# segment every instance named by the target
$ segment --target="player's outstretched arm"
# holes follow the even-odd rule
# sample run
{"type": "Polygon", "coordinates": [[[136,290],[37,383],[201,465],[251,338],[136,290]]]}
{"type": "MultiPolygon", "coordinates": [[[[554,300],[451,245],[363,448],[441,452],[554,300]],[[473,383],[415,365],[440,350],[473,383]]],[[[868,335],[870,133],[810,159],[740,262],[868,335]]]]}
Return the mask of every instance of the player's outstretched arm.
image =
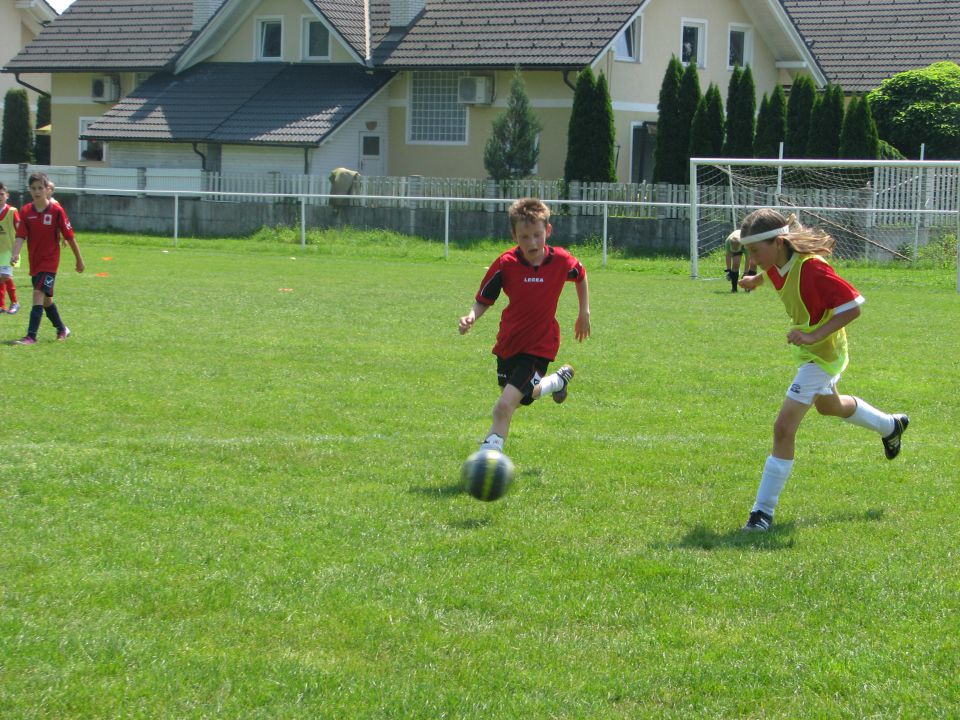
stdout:
{"type": "Polygon", "coordinates": [[[76,272],[81,273],[85,270],[85,265],[78,245],[75,238],[68,238],[67,241],[72,250],[76,260],[76,272]]]}
{"type": "Polygon", "coordinates": [[[468,314],[459,318],[458,327],[460,334],[463,335],[467,333],[473,326],[476,320],[482,316],[488,307],[476,301],[468,314]]]}
{"type": "Polygon", "coordinates": [[[578,316],[575,322],[575,337],[580,342],[590,336],[591,332],[589,301],[589,289],[586,275],[580,282],[576,283],[576,287],[579,305],[579,311],[578,316]]]}

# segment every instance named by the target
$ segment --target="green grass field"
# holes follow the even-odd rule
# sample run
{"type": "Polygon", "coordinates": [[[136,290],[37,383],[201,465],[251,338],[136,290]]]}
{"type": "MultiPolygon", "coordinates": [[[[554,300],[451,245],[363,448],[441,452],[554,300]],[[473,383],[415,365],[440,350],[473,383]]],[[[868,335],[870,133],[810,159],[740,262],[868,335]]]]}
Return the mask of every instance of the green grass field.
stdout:
{"type": "MultiPolygon", "coordinates": [[[[782,307],[771,291],[731,294],[716,260],[702,263],[703,281],[690,280],[687,260],[613,257],[605,269],[595,248],[575,248],[590,272],[594,337],[579,345],[572,339],[577,295],[568,287],[559,307],[564,340],[559,359],[578,368],[567,403],[541,402],[517,411],[507,449],[518,470],[509,496],[486,505],[459,491],[459,466],[486,431],[497,390],[491,349],[500,312],[491,311],[463,338],[455,329],[498,246],[455,247],[446,261],[440,246],[385,234],[327,234],[304,249],[266,231],[246,242],[79,236],[89,271],[76,276],[67,251],[57,286],[58,305],[74,336],[59,344],[45,319],[38,346],[0,346],[5,378],[0,475],[0,718],[954,718],[960,715],[960,399],[960,305],[955,270],[844,265],[841,271],[867,298],[862,317],[849,328],[852,360],[840,389],[912,418],[900,458],[888,463],[877,435],[812,413],[800,429],[796,467],[778,508],[776,530],[765,537],[738,532],[751,506],[784,389],[793,376],[782,307]]],[[[0,317],[0,341],[23,336],[28,318],[29,282],[23,267],[16,274],[25,311],[0,317]]]]}

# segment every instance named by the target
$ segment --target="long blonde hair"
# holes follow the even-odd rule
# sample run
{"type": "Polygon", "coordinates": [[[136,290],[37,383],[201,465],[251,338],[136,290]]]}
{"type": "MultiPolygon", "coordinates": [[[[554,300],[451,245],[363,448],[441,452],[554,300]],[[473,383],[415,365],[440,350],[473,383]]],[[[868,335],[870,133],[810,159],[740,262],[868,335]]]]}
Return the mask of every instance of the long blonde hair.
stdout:
{"type": "Polygon", "coordinates": [[[789,232],[784,235],[789,254],[795,252],[803,254],[814,254],[827,256],[831,254],[836,243],[836,239],[824,231],[818,228],[808,228],[802,225],[792,212],[787,218],[777,211],[769,208],[761,208],[748,215],[741,224],[741,237],[745,238],[749,236],[777,229],[789,225],[789,232]]]}

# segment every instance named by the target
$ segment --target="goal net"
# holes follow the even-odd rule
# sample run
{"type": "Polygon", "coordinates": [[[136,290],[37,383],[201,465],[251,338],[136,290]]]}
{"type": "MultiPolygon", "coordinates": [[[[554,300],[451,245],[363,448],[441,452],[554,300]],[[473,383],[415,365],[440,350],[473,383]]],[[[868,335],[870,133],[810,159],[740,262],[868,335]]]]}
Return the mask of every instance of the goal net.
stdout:
{"type": "Polygon", "coordinates": [[[793,212],[804,225],[822,228],[837,239],[834,256],[844,258],[909,261],[917,257],[919,247],[945,234],[957,235],[960,227],[960,162],[775,160],[691,159],[690,205],[691,209],[690,245],[692,277],[721,277],[725,266],[724,240],[753,209],[772,207],[786,216],[793,212]]]}

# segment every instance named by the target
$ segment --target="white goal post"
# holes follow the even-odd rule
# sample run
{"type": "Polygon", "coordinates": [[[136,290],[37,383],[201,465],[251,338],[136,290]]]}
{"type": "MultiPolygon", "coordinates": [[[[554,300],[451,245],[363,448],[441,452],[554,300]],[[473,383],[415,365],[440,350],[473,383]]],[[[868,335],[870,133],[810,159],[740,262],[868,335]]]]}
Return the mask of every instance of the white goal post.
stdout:
{"type": "MultiPolygon", "coordinates": [[[[723,244],[728,234],[755,208],[771,207],[786,215],[794,212],[803,224],[823,228],[837,239],[835,255],[842,258],[915,261],[924,245],[946,236],[960,237],[960,161],[896,161],[773,159],[692,158],[690,162],[690,241],[691,277],[721,275],[724,264],[723,244]]],[[[958,288],[960,292],[960,264],[958,260],[958,288]]]]}

